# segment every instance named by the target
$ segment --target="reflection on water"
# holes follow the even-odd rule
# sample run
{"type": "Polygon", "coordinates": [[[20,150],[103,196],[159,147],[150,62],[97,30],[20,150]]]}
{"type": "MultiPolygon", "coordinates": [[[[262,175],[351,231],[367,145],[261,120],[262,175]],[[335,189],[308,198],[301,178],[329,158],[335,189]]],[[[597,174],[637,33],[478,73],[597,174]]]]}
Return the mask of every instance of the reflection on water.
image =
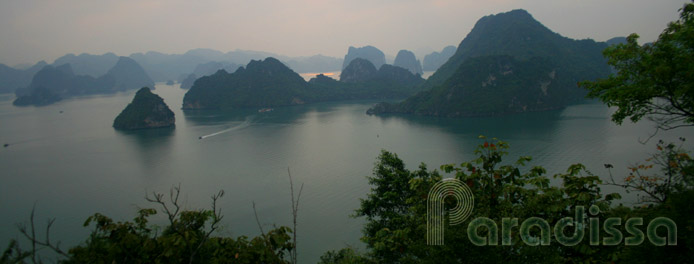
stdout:
{"type": "Polygon", "coordinates": [[[335,71],[333,72],[327,72],[307,73],[300,73],[299,75],[304,78],[305,81],[308,81],[313,78],[320,74],[322,74],[328,77],[332,78],[338,81],[341,73],[341,71],[335,71]]]}
{"type": "Polygon", "coordinates": [[[563,119],[561,110],[556,111],[551,111],[532,113],[522,113],[496,117],[476,117],[456,118],[403,115],[386,115],[378,116],[384,124],[391,122],[403,122],[409,126],[423,126],[439,128],[451,133],[463,135],[469,135],[476,136],[481,134],[486,135],[492,135],[499,138],[507,138],[523,136],[530,136],[541,137],[542,135],[551,134],[560,120],[563,119]]]}
{"type": "Polygon", "coordinates": [[[247,117],[258,113],[257,110],[251,109],[235,109],[233,110],[187,110],[183,111],[184,117],[186,121],[192,125],[216,125],[224,123],[233,122],[240,122],[244,121],[247,117]]]}
{"type": "Polygon", "coordinates": [[[119,136],[123,137],[123,141],[127,142],[137,154],[139,158],[140,164],[149,174],[147,175],[156,176],[156,173],[155,169],[160,166],[166,166],[166,160],[168,160],[172,149],[171,145],[173,136],[175,135],[175,128],[170,127],[168,128],[147,129],[127,131],[116,130],[116,132],[119,136]]]}
{"type": "MultiPolygon", "coordinates": [[[[87,237],[89,230],[81,226],[87,216],[97,212],[122,220],[132,219],[138,207],[148,206],[143,198],[145,191],[165,192],[173,185],[182,184],[186,209],[207,208],[210,195],[223,188],[227,195],[219,203],[225,214],[224,235],[255,235],[259,234],[251,203],[256,202],[261,224],[287,225],[291,224],[287,167],[291,169],[295,183],[304,183],[299,218],[300,263],[315,263],[323,252],[350,244],[361,247],[359,240],[363,220],[349,217],[370,188],[366,176],[371,175],[376,156],[383,149],[397,153],[412,170],[424,161],[432,170],[440,165],[471,160],[480,134],[510,142],[510,156],[531,155],[534,159],[531,165],[544,165],[550,174],[561,172],[573,163],[582,162],[597,175],[604,175],[603,163],[611,163],[617,179],[630,163],[642,161],[654,148],[654,141],[644,146],[637,139],[647,137],[653,130],[648,123],[614,125],[609,119],[610,110],[603,105],[591,103],[572,106],[561,110],[493,117],[451,119],[414,116],[369,116],[364,113],[375,101],[359,101],[279,107],[270,112],[259,113],[257,109],[182,111],[180,107],[185,90],[160,84],[154,92],[161,96],[176,115],[176,128],[122,132],[111,128],[113,120],[132,99],[135,92],[65,100],[51,106],[18,108],[11,105],[11,99],[0,101],[0,142],[14,143],[0,151],[0,244],[19,235],[13,224],[24,221],[35,201],[40,219],[53,216],[58,219],[52,236],[63,241],[64,245],[73,245],[87,237]]],[[[661,134],[658,138],[675,139],[679,136],[694,134],[691,129],[661,134]]]]}
{"type": "MultiPolygon", "coordinates": [[[[333,72],[327,72],[307,73],[300,73],[299,75],[304,78],[305,81],[308,81],[313,78],[320,74],[322,74],[328,77],[332,78],[339,81],[340,77],[341,71],[335,71],[333,72]]],[[[435,71],[426,71],[420,76],[424,79],[428,78],[435,73],[433,72],[435,71]]]]}

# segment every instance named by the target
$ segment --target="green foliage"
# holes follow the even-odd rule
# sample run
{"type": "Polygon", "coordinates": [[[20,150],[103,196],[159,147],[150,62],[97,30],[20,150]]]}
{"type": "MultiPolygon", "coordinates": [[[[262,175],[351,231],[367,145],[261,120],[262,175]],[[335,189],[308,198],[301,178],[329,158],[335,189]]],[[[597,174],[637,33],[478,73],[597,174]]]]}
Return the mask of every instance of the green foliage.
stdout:
{"type": "Polygon", "coordinates": [[[11,240],[1,256],[0,257],[0,263],[4,264],[15,263],[24,263],[24,259],[32,257],[31,252],[26,252],[22,250],[16,240],[11,240]]]}
{"type": "MultiPolygon", "coordinates": [[[[694,185],[694,162],[687,151],[680,146],[670,143],[666,143],[661,140],[656,147],[658,151],[646,160],[646,162],[629,167],[629,175],[620,183],[616,182],[612,176],[609,184],[618,186],[623,188],[628,192],[639,192],[644,195],[640,197],[640,202],[645,203],[663,203],[667,201],[671,194],[691,190],[694,185]]],[[[610,164],[605,164],[608,169],[612,167],[610,164]]],[[[680,137],[681,144],[686,140],[680,137]]]]}
{"type": "MultiPolygon", "coordinates": [[[[509,262],[593,262],[608,258],[613,251],[609,248],[589,246],[587,238],[575,247],[563,246],[552,237],[551,246],[530,246],[520,241],[518,226],[512,229],[512,245],[479,247],[471,244],[467,236],[467,224],[446,227],[444,246],[430,246],[425,244],[426,224],[426,202],[430,188],[443,177],[435,170],[429,172],[423,163],[417,171],[409,171],[395,154],[383,150],[374,168],[374,176],[368,178],[373,188],[356,212],[356,216],[364,216],[367,221],[363,230],[363,239],[369,250],[368,256],[378,263],[398,263],[509,262]]],[[[563,217],[574,217],[576,206],[589,207],[596,204],[600,209],[602,216],[611,214],[610,208],[611,200],[620,197],[616,194],[603,196],[600,191],[600,179],[585,171],[584,165],[577,164],[569,167],[566,173],[553,175],[564,182],[560,187],[551,186],[542,167],[525,168],[526,164],[531,161],[530,157],[522,156],[512,164],[503,164],[503,158],[507,155],[508,143],[494,139],[481,144],[475,151],[479,158],[458,165],[445,165],[440,168],[447,173],[454,173],[456,178],[467,184],[471,189],[475,198],[475,204],[471,218],[488,217],[501,227],[501,217],[517,218],[521,221],[531,217],[540,217],[553,224],[563,217]]],[[[446,201],[446,208],[455,206],[455,201],[446,201]]]]}
{"type": "MultiPolygon", "coordinates": [[[[148,197],[148,201],[160,205],[160,211],[169,219],[169,225],[162,227],[150,224],[150,218],[159,212],[151,208],[140,209],[136,217],[131,221],[120,222],[98,213],[91,216],[84,222],[84,227],[93,226],[93,230],[88,238],[79,245],[72,248],[66,253],[62,251],[48,239],[51,221],[46,230],[46,242],[38,241],[34,236],[33,213],[31,219],[31,231],[20,227],[20,231],[35,245],[41,245],[52,249],[65,257],[60,263],[291,263],[285,259],[286,255],[294,249],[294,245],[291,241],[292,230],[287,227],[277,227],[257,237],[251,238],[240,236],[236,238],[213,236],[222,218],[221,211],[216,208],[216,200],[223,196],[223,191],[212,197],[212,209],[191,211],[181,210],[178,201],[181,187],[174,187],[171,192],[170,201],[164,201],[163,195],[155,193],[152,198],[148,197]]],[[[15,240],[11,242],[0,258],[0,263],[24,263],[29,257],[34,263],[37,257],[36,251],[42,248],[32,247],[32,251],[23,251],[15,240]]]]}
{"type": "MultiPolygon", "coordinates": [[[[541,218],[553,225],[563,218],[574,217],[578,206],[589,208],[594,205],[600,212],[590,214],[599,218],[598,234],[600,238],[612,235],[600,227],[606,218],[620,218],[622,225],[615,227],[625,236],[630,236],[622,224],[634,217],[642,217],[645,224],[657,217],[667,217],[675,221],[678,229],[677,246],[656,247],[647,241],[638,246],[627,246],[622,243],[612,246],[590,244],[589,231],[585,231],[584,238],[574,246],[564,246],[551,235],[550,245],[536,246],[529,245],[522,240],[518,224],[511,228],[511,245],[487,246],[476,246],[469,241],[466,224],[447,226],[444,233],[445,241],[443,246],[426,245],[427,201],[430,188],[444,177],[436,170],[429,171],[424,163],[415,171],[407,170],[404,163],[395,153],[382,151],[375,164],[372,177],[367,177],[372,188],[355,212],[355,217],[365,217],[362,240],[366,243],[368,251],[363,254],[349,248],[326,252],[321,258],[320,263],[496,263],[500,262],[523,263],[600,263],[609,262],[642,263],[659,262],[682,263],[694,258],[694,220],[690,217],[694,213],[692,181],[694,166],[688,154],[676,145],[661,143],[657,146],[659,150],[650,160],[651,165],[637,166],[635,171],[657,168],[654,177],[668,178],[651,187],[631,190],[643,191],[652,190],[656,193],[667,191],[667,198],[639,207],[612,206],[613,201],[620,198],[619,194],[602,194],[600,178],[586,170],[582,164],[570,165],[566,172],[553,175],[562,182],[557,186],[551,184],[544,168],[529,165],[532,160],[529,156],[521,156],[512,163],[504,163],[510,144],[499,140],[480,137],[483,141],[475,150],[476,158],[466,162],[441,166],[442,171],[453,176],[471,188],[475,202],[471,218],[486,217],[501,228],[503,218],[516,218],[520,222],[532,218],[541,218]]],[[[244,236],[236,238],[212,236],[223,216],[216,208],[216,202],[223,192],[212,197],[212,208],[208,210],[182,211],[178,205],[179,188],[174,188],[170,195],[170,202],[166,202],[160,193],[146,199],[161,206],[159,210],[149,208],[141,209],[132,221],[120,222],[98,213],[88,218],[83,225],[95,228],[86,241],[64,253],[47,238],[46,242],[36,241],[33,235],[33,213],[30,233],[25,226],[19,230],[38,245],[50,248],[65,256],[64,263],[288,263],[286,257],[295,247],[291,240],[291,228],[279,227],[252,239],[244,236]],[[162,211],[170,223],[163,228],[149,223],[151,217],[162,211]]],[[[36,258],[37,247],[27,251],[22,250],[15,240],[11,242],[0,257],[0,263],[23,263],[29,258],[36,258]]],[[[454,208],[456,201],[445,200],[445,208],[454,208]]],[[[481,227],[477,235],[486,236],[489,230],[481,227]]],[[[533,230],[529,239],[538,238],[539,232],[533,230]]]]}
{"type": "MultiPolygon", "coordinates": [[[[641,191],[651,190],[657,193],[667,192],[667,199],[657,200],[648,205],[634,208],[611,204],[622,197],[618,193],[603,194],[601,190],[602,181],[580,164],[570,165],[566,172],[553,175],[562,182],[559,186],[552,186],[543,167],[525,167],[533,160],[527,156],[520,156],[515,162],[508,164],[503,162],[509,147],[508,143],[495,139],[490,140],[481,136],[484,142],[475,149],[476,159],[458,164],[441,165],[441,170],[468,185],[472,190],[475,202],[471,220],[481,216],[491,219],[501,231],[502,218],[517,218],[519,222],[538,216],[554,226],[561,219],[575,216],[577,205],[587,209],[594,205],[599,212],[585,212],[585,217],[598,217],[597,235],[600,239],[614,236],[601,226],[607,218],[620,219],[621,224],[614,227],[626,237],[632,234],[625,229],[627,219],[642,217],[645,224],[637,228],[643,231],[650,221],[658,217],[666,217],[675,221],[678,231],[677,245],[655,246],[647,240],[636,246],[627,246],[622,242],[611,246],[590,244],[590,229],[584,229],[584,237],[576,245],[566,246],[556,240],[555,233],[551,236],[549,245],[539,246],[529,245],[521,240],[519,226],[511,227],[511,245],[474,246],[468,237],[467,225],[446,225],[444,246],[430,246],[425,243],[428,191],[442,176],[435,170],[430,172],[423,163],[417,171],[409,171],[395,153],[382,151],[375,165],[373,176],[368,177],[372,189],[354,215],[366,218],[362,239],[367,245],[368,253],[358,255],[348,248],[327,252],[322,258],[323,263],[371,262],[382,263],[497,263],[501,262],[522,263],[602,263],[606,262],[641,263],[663,262],[674,263],[689,262],[694,256],[694,220],[690,217],[694,213],[692,181],[694,166],[688,154],[674,144],[659,143],[658,153],[648,160],[654,163],[649,166],[639,165],[633,171],[649,168],[660,168],[654,177],[667,179],[650,188],[630,189],[641,191]]],[[[445,208],[454,208],[456,201],[445,200],[445,208]]],[[[484,236],[489,230],[482,227],[477,234],[484,236]]],[[[571,236],[574,231],[564,230],[564,235],[571,236]]],[[[531,231],[531,236],[539,236],[538,232],[531,231]]]]}
{"type": "Polygon", "coordinates": [[[584,82],[580,84],[589,91],[589,97],[598,98],[609,106],[616,106],[617,110],[612,116],[613,121],[620,124],[628,117],[633,123],[645,117],[655,121],[661,129],[670,129],[682,126],[690,126],[694,124],[694,60],[694,3],[688,3],[681,9],[680,17],[677,21],[670,23],[655,42],[641,46],[637,42],[639,35],[633,34],[627,38],[627,43],[611,46],[604,51],[604,55],[609,59],[608,63],[616,70],[615,74],[606,79],[602,79],[594,82],[584,82]]]}
{"type": "Polygon", "coordinates": [[[293,248],[290,239],[291,230],[286,227],[281,227],[271,230],[264,236],[251,239],[241,236],[235,239],[227,237],[217,237],[205,238],[206,231],[205,227],[213,221],[214,213],[208,210],[192,211],[183,211],[177,219],[160,234],[155,231],[157,227],[148,225],[148,217],[157,213],[154,209],[142,209],[137,217],[131,222],[115,222],[106,216],[95,214],[87,219],[85,226],[94,225],[94,230],[84,245],[75,247],[69,250],[70,258],[64,263],[97,263],[104,262],[109,263],[113,261],[120,263],[181,263],[185,262],[198,263],[256,263],[260,262],[269,263],[287,263],[284,259],[285,253],[293,248]]]}
{"type": "Polygon", "coordinates": [[[378,262],[415,259],[413,246],[420,244],[423,237],[421,226],[427,220],[417,213],[417,209],[422,209],[420,203],[431,185],[440,180],[441,176],[434,172],[428,172],[424,164],[420,165],[419,170],[411,172],[404,168],[404,163],[394,154],[383,150],[374,169],[374,176],[368,178],[370,183],[373,187],[366,199],[362,199],[360,208],[356,210],[355,216],[364,216],[367,220],[363,230],[364,235],[362,239],[372,251],[374,259],[378,262]]]}
{"type": "Polygon", "coordinates": [[[348,247],[349,248],[344,248],[337,251],[328,251],[322,256],[320,258],[319,264],[364,264],[377,263],[363,255],[353,249],[348,247]]]}

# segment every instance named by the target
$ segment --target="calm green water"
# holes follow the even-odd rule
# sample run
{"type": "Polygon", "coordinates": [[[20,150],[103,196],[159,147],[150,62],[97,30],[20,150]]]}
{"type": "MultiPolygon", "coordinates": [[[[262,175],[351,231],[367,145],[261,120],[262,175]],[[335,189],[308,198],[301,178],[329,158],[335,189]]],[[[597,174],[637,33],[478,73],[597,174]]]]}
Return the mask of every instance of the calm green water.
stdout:
{"type": "MultiPolygon", "coordinates": [[[[159,84],[154,92],[162,96],[176,114],[176,128],[125,133],[112,130],[112,120],[131,100],[134,93],[73,99],[49,106],[18,108],[11,105],[14,96],[0,97],[0,143],[10,143],[9,147],[0,149],[0,247],[4,248],[9,239],[19,237],[14,224],[26,221],[33,205],[37,206],[37,224],[50,217],[57,218],[51,238],[69,246],[85,239],[90,230],[80,226],[89,215],[99,212],[119,220],[131,220],[138,208],[152,206],[144,200],[145,192],[167,192],[171,186],[181,183],[185,208],[195,209],[209,206],[211,195],[222,189],[227,192],[220,204],[225,214],[223,235],[255,235],[259,233],[253,214],[252,202],[256,203],[260,220],[266,226],[291,224],[287,167],[291,169],[295,184],[304,184],[299,213],[299,257],[301,262],[315,263],[324,251],[350,246],[363,247],[359,240],[362,220],[348,217],[370,189],[366,180],[381,149],[396,152],[413,170],[421,161],[434,168],[446,163],[457,163],[471,159],[480,134],[501,138],[511,144],[511,156],[532,155],[535,163],[544,165],[551,174],[562,171],[571,164],[581,162],[594,172],[604,174],[603,163],[613,163],[618,178],[625,174],[627,165],[643,160],[654,149],[655,139],[646,145],[638,144],[638,138],[645,139],[653,130],[650,124],[615,126],[609,119],[610,109],[597,103],[579,105],[556,111],[486,118],[447,119],[417,117],[379,117],[365,115],[365,110],[375,102],[343,102],[279,108],[272,112],[262,114],[252,110],[230,112],[210,111],[183,112],[179,109],[185,90],[159,84]]],[[[671,134],[660,134],[657,138],[674,138],[694,135],[691,130],[679,130],[671,134]]]]}

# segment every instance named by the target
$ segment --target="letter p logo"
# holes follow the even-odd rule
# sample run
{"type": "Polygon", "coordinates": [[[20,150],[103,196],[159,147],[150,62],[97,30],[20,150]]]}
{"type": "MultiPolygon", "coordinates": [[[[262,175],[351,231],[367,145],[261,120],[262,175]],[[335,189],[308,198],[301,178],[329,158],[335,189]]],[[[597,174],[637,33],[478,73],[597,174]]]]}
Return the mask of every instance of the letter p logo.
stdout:
{"type": "Polygon", "coordinates": [[[456,225],[465,221],[471,214],[474,204],[474,198],[472,192],[468,186],[457,179],[449,178],[438,182],[429,190],[427,205],[427,245],[444,245],[444,231],[445,215],[444,202],[445,198],[450,196],[454,198],[457,202],[454,208],[448,210],[449,214],[449,225],[456,225]]]}

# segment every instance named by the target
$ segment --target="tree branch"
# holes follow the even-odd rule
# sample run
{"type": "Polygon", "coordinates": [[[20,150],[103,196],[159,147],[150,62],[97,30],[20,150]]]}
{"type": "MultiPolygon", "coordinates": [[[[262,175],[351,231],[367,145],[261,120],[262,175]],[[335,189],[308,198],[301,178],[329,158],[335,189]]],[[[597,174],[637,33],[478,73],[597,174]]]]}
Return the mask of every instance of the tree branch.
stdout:
{"type": "Polygon", "coordinates": [[[39,241],[36,237],[35,226],[34,222],[35,208],[35,204],[33,205],[29,221],[30,230],[27,230],[27,225],[23,224],[18,225],[18,228],[21,234],[23,234],[32,244],[31,255],[33,263],[37,263],[36,259],[37,245],[49,248],[55,252],[65,257],[70,257],[67,253],[60,249],[60,243],[55,244],[55,245],[50,242],[50,229],[54,223],[55,219],[49,219],[46,228],[46,236],[45,241],[39,241]]]}

